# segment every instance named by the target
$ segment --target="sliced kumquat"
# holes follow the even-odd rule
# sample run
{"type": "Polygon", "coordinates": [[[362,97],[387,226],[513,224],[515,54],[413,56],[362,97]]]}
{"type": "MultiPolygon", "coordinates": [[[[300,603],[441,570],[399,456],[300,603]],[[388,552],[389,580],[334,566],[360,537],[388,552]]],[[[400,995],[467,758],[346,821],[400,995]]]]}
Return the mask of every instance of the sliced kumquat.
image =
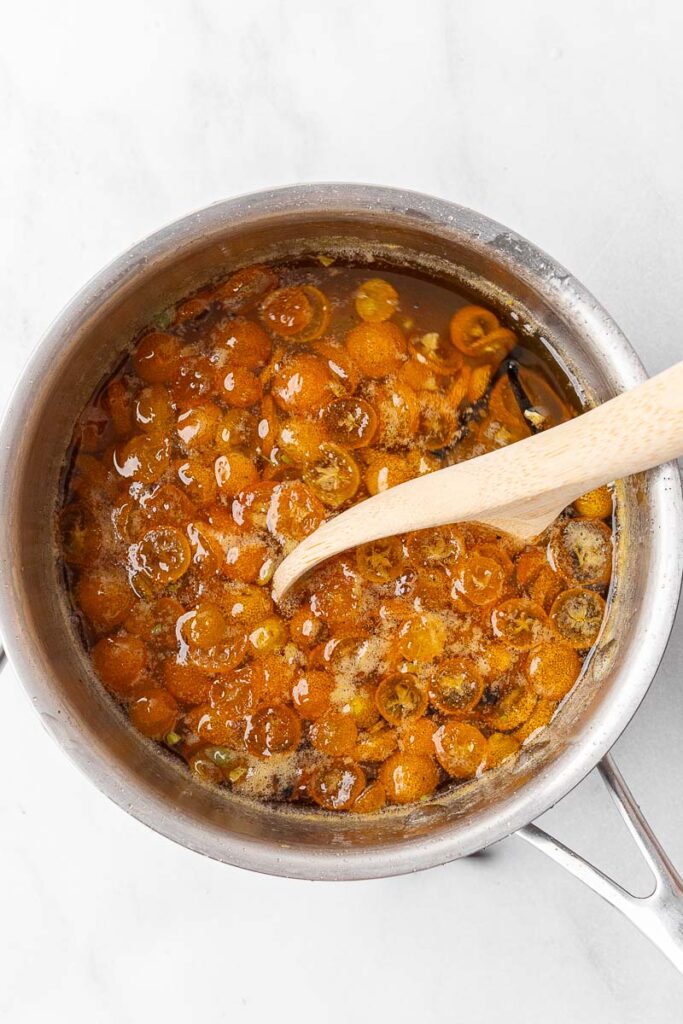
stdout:
{"type": "Polygon", "coordinates": [[[174,650],[177,644],[176,629],[177,620],[184,613],[184,609],[178,600],[172,597],[162,597],[151,603],[138,603],[134,605],[124,624],[126,631],[131,634],[139,637],[155,650],[174,650]]]}
{"type": "Polygon", "coordinates": [[[152,332],[141,339],[136,348],[133,358],[133,363],[138,376],[149,384],[162,384],[174,381],[179,371],[181,362],[181,344],[178,338],[170,334],[159,332],[152,332]]]}
{"type": "Polygon", "coordinates": [[[311,611],[309,607],[304,607],[295,612],[289,623],[290,635],[292,639],[298,646],[306,649],[312,647],[319,639],[323,629],[323,625],[318,617],[311,611]]]}
{"type": "Polygon", "coordinates": [[[167,470],[169,463],[169,447],[167,439],[156,437],[136,436],[124,445],[116,448],[113,454],[113,466],[120,477],[130,484],[149,484],[158,480],[167,470]]]}
{"type": "Polygon", "coordinates": [[[166,689],[180,702],[187,705],[196,705],[205,703],[209,698],[212,682],[212,678],[188,661],[180,661],[175,657],[171,657],[163,663],[163,679],[166,689]]]}
{"type": "Polygon", "coordinates": [[[176,429],[178,438],[183,447],[188,451],[197,451],[212,445],[223,413],[217,404],[211,402],[207,402],[194,408],[190,408],[179,415],[177,420],[176,429]]]}
{"type": "Polygon", "coordinates": [[[482,401],[485,397],[490,387],[494,371],[493,367],[489,364],[485,364],[473,368],[468,382],[467,395],[468,402],[473,405],[482,401]]]}
{"type": "Polygon", "coordinates": [[[529,597],[548,612],[556,599],[566,587],[565,581],[547,565],[540,572],[528,588],[529,597]]]}
{"type": "MultiPolygon", "coordinates": [[[[417,392],[424,392],[428,395],[440,391],[443,378],[425,362],[421,362],[414,355],[402,363],[397,373],[397,379],[417,392]]],[[[449,401],[449,406],[457,413],[457,406],[449,401]]]]}
{"type": "Polygon", "coordinates": [[[436,669],[430,686],[429,697],[431,704],[444,714],[462,716],[477,705],[482,695],[484,686],[482,677],[471,658],[452,658],[441,662],[436,669]]]}
{"type": "Polygon", "coordinates": [[[360,483],[360,471],[356,462],[348,451],[330,442],[322,442],[319,446],[318,457],[311,461],[303,473],[303,479],[320,501],[328,507],[335,509],[346,503],[355,495],[360,483]]]}
{"type": "Polygon", "coordinates": [[[214,462],[214,473],[219,493],[229,498],[235,497],[241,492],[259,481],[259,472],[253,460],[247,455],[239,451],[233,451],[229,453],[219,455],[214,462]]]}
{"type": "Polygon", "coordinates": [[[371,456],[364,474],[364,482],[370,495],[377,494],[413,478],[416,474],[403,456],[388,452],[384,452],[371,456]]]}
{"type": "Polygon", "coordinates": [[[227,626],[225,616],[218,605],[209,601],[203,601],[188,615],[183,615],[183,621],[181,631],[183,637],[188,645],[207,651],[219,644],[226,634],[227,626]]]}
{"type": "Polygon", "coordinates": [[[176,308],[174,322],[176,324],[181,324],[190,322],[198,319],[209,311],[211,304],[210,294],[207,292],[195,296],[183,302],[176,308]]]}
{"type": "Polygon", "coordinates": [[[434,757],[436,752],[435,741],[435,734],[439,727],[439,722],[432,718],[424,717],[411,721],[401,727],[398,732],[398,741],[400,749],[405,752],[434,757]]]}
{"type": "Polygon", "coordinates": [[[174,467],[176,480],[179,488],[195,505],[204,506],[209,504],[215,500],[218,488],[214,465],[205,463],[197,459],[189,459],[175,463],[174,467]]]}
{"type": "Polygon", "coordinates": [[[133,424],[133,406],[130,393],[122,380],[114,380],[107,387],[105,400],[115,432],[119,436],[127,436],[132,432],[133,424]]]}
{"type": "Polygon", "coordinates": [[[322,766],[315,771],[309,786],[309,791],[312,798],[319,806],[327,810],[338,811],[349,810],[360,796],[366,786],[366,777],[361,767],[351,760],[345,759],[337,759],[322,766]]]}
{"type": "Polygon", "coordinates": [[[526,587],[535,580],[543,568],[547,567],[548,563],[546,553],[542,550],[536,547],[530,547],[521,552],[515,560],[515,575],[517,583],[521,587],[526,587]]]}
{"type": "Polygon", "coordinates": [[[252,370],[240,365],[229,365],[218,370],[218,383],[220,397],[230,407],[242,409],[247,409],[258,404],[262,396],[262,386],[258,377],[252,370]]]}
{"type": "Polygon", "coordinates": [[[316,412],[323,408],[335,397],[334,374],[319,356],[306,352],[295,354],[283,363],[282,367],[275,373],[271,386],[271,392],[276,404],[281,410],[296,415],[304,415],[316,412]]]}
{"type": "Polygon", "coordinates": [[[321,444],[326,441],[326,433],[323,425],[318,421],[301,418],[290,418],[281,426],[277,439],[277,446],[287,461],[298,467],[303,467],[315,461],[319,456],[321,444]]]}
{"type": "Polygon", "coordinates": [[[331,439],[338,445],[352,450],[365,447],[372,442],[377,431],[377,416],[372,406],[365,400],[353,397],[336,399],[323,410],[323,422],[331,439]]]}
{"type": "Polygon", "coordinates": [[[184,356],[181,360],[177,376],[170,385],[170,389],[173,400],[180,412],[195,407],[205,401],[209,401],[215,396],[218,389],[216,377],[216,363],[208,356],[195,352],[190,355],[184,356]]]}
{"type": "Polygon", "coordinates": [[[531,649],[525,664],[525,672],[530,685],[539,696],[557,701],[562,699],[574,685],[580,673],[581,661],[573,648],[567,645],[555,642],[547,642],[531,649]]]}
{"type": "MultiPolygon", "coordinates": [[[[223,413],[217,424],[214,436],[214,444],[219,452],[227,452],[239,447],[252,450],[256,447],[259,436],[259,420],[253,412],[237,409],[229,409],[223,413]]],[[[266,395],[266,400],[272,403],[270,397],[266,395]]]]}
{"type": "Polygon", "coordinates": [[[577,585],[605,585],[610,578],[612,563],[612,533],[610,527],[599,519],[579,519],[568,519],[554,529],[548,551],[550,561],[553,567],[569,581],[577,585]]]}
{"type": "Polygon", "coordinates": [[[92,564],[96,561],[102,547],[103,540],[102,531],[93,513],[85,506],[74,503],[64,509],[60,518],[60,528],[62,540],[62,549],[65,560],[71,565],[84,567],[92,564]]]}
{"type": "Polygon", "coordinates": [[[303,719],[318,719],[329,710],[331,696],[334,686],[334,680],[330,673],[312,670],[301,674],[297,678],[292,690],[292,699],[295,707],[303,719]]]}
{"type": "Polygon", "coordinates": [[[284,704],[262,705],[250,717],[246,735],[246,745],[248,752],[259,758],[268,758],[275,754],[292,751],[297,748],[301,735],[301,726],[299,718],[291,708],[284,704]]]}
{"type": "Polygon", "coordinates": [[[398,309],[399,296],[394,287],[388,282],[380,278],[372,278],[362,283],[355,294],[355,308],[360,318],[364,321],[370,323],[379,323],[390,319],[398,309]]]}
{"type": "Polygon", "coordinates": [[[382,584],[397,579],[403,570],[404,562],[403,545],[399,538],[394,537],[380,539],[361,546],[356,549],[356,563],[358,571],[362,578],[372,583],[382,584]]]}
{"type": "Polygon", "coordinates": [[[413,532],[408,534],[406,544],[409,556],[412,562],[418,570],[424,565],[442,566],[447,564],[452,565],[460,560],[466,554],[465,542],[463,534],[456,526],[442,526],[413,532]]]}
{"type": "Polygon", "coordinates": [[[217,326],[212,333],[211,338],[212,343],[227,353],[229,357],[229,365],[240,366],[249,370],[256,370],[267,363],[271,355],[272,347],[270,339],[263,327],[253,321],[239,317],[224,321],[217,326]]]}
{"type": "Polygon", "coordinates": [[[263,324],[279,336],[298,342],[309,342],[324,334],[329,322],[330,313],[328,300],[320,290],[312,286],[305,285],[298,287],[286,287],[270,293],[262,303],[260,309],[260,316],[263,324]]]}
{"type": "Polygon", "coordinates": [[[254,651],[258,654],[265,654],[283,648],[288,639],[288,630],[282,619],[277,616],[272,616],[257,624],[249,635],[249,641],[254,651]]]}
{"type": "Polygon", "coordinates": [[[485,722],[490,728],[503,732],[510,732],[516,729],[529,719],[533,712],[538,701],[538,695],[529,687],[520,682],[518,682],[502,696],[496,704],[487,708],[484,717],[485,722]]]}
{"type": "Polygon", "coordinates": [[[121,624],[126,618],[134,603],[134,594],[125,575],[118,570],[102,570],[89,571],[81,575],[75,590],[76,600],[82,612],[97,631],[108,631],[121,624]]]}
{"type": "Polygon", "coordinates": [[[518,742],[523,743],[534,736],[540,730],[546,727],[551,721],[557,708],[557,701],[544,698],[539,698],[532,713],[526,721],[514,731],[514,737],[518,742]]]}
{"type": "Polygon", "coordinates": [[[378,417],[378,441],[389,448],[406,446],[412,442],[419,427],[421,408],[417,394],[409,387],[396,381],[375,386],[369,393],[372,402],[378,417]]]}
{"type": "Polygon", "coordinates": [[[462,308],[453,315],[450,324],[450,334],[453,345],[466,355],[470,356],[479,354],[484,343],[486,336],[497,330],[500,326],[498,318],[491,312],[480,306],[470,305],[462,308]]]}
{"type": "Polygon", "coordinates": [[[134,569],[156,586],[165,586],[178,580],[190,568],[191,556],[190,546],[186,536],[176,528],[168,526],[148,531],[139,543],[132,547],[130,557],[134,569]]]}
{"type": "Polygon", "coordinates": [[[354,802],[352,808],[353,812],[364,814],[375,813],[385,806],[386,802],[386,791],[381,782],[375,781],[366,787],[354,802]]]}
{"type": "Polygon", "coordinates": [[[417,719],[423,715],[427,709],[428,699],[425,687],[419,683],[417,677],[408,673],[389,676],[378,685],[375,697],[376,705],[381,715],[390,725],[399,726],[417,719]]]}
{"type": "Polygon", "coordinates": [[[393,755],[384,762],[380,770],[380,779],[385,789],[388,800],[392,803],[401,805],[414,802],[431,796],[439,781],[438,770],[433,759],[424,755],[404,752],[393,755]]]}
{"type": "Polygon", "coordinates": [[[352,753],[356,744],[358,733],[356,723],[352,715],[331,710],[324,714],[313,723],[310,733],[310,737],[313,747],[321,753],[334,757],[352,753]]]}
{"type": "Polygon", "coordinates": [[[484,764],[487,751],[487,741],[483,734],[474,726],[458,721],[450,721],[438,729],[435,735],[436,756],[443,769],[454,778],[461,779],[472,778],[484,764]]]}
{"type": "Polygon", "coordinates": [[[346,337],[346,347],[349,354],[362,373],[371,378],[382,378],[396,372],[407,356],[408,346],[401,330],[394,322],[387,321],[380,323],[362,323],[352,329],[346,337]]]}
{"type": "Polygon", "coordinates": [[[347,704],[348,712],[353,718],[358,729],[368,729],[377,723],[381,718],[375,702],[376,686],[372,683],[356,683],[347,704]]]}
{"type": "Polygon", "coordinates": [[[306,484],[296,481],[279,483],[274,489],[267,522],[268,531],[277,539],[283,541],[290,540],[301,541],[321,524],[325,518],[324,507],[306,484]]]}
{"type": "Polygon", "coordinates": [[[548,620],[542,607],[529,599],[523,598],[514,598],[506,601],[494,608],[491,619],[494,635],[518,650],[528,650],[543,638],[547,630],[548,620]]]}
{"type": "Polygon", "coordinates": [[[450,376],[459,370],[463,364],[462,354],[454,345],[450,339],[443,336],[437,332],[429,332],[424,334],[414,335],[410,340],[410,347],[415,358],[439,376],[450,376]]]}
{"type": "Polygon", "coordinates": [[[591,590],[580,588],[574,588],[563,592],[555,601],[550,612],[550,620],[561,637],[578,650],[588,649],[597,639],[605,612],[605,601],[599,594],[591,590]]]}
{"type": "Polygon", "coordinates": [[[270,290],[277,286],[277,275],[270,267],[254,265],[237,271],[213,292],[213,298],[221,303],[224,307],[232,312],[245,312],[253,309],[270,290]]]}
{"type": "Polygon", "coordinates": [[[354,755],[355,759],[362,763],[381,763],[397,749],[398,742],[396,730],[380,725],[360,734],[356,743],[354,755]]]}
{"type": "Polygon", "coordinates": [[[451,445],[454,441],[459,430],[459,422],[456,409],[440,394],[428,396],[422,400],[418,428],[419,435],[428,451],[438,451],[451,445]]]}
{"type": "Polygon", "coordinates": [[[607,485],[588,492],[574,502],[574,508],[578,515],[586,518],[605,519],[609,518],[612,514],[613,510],[613,504],[612,493],[607,485]]]}
{"type": "Polygon", "coordinates": [[[178,706],[172,695],[164,689],[158,688],[151,688],[138,692],[129,707],[129,715],[132,723],[139,732],[150,738],[160,740],[173,729],[180,715],[178,706]]]}
{"type": "Polygon", "coordinates": [[[514,736],[504,733],[493,733],[488,737],[487,744],[487,748],[485,756],[485,765],[487,769],[497,767],[518,753],[520,746],[520,742],[514,736]]]}
{"type": "Polygon", "coordinates": [[[490,606],[500,598],[503,592],[505,581],[505,573],[498,560],[473,552],[455,568],[454,573],[453,593],[477,606],[490,606]]]}
{"type": "Polygon", "coordinates": [[[144,644],[138,637],[122,636],[103,638],[96,643],[92,652],[93,664],[96,672],[106,687],[119,696],[128,694],[141,675],[147,663],[147,652],[144,644]]]}
{"type": "Polygon", "coordinates": [[[399,654],[409,662],[429,662],[441,656],[445,645],[447,633],[446,626],[442,617],[433,613],[424,612],[405,621],[400,627],[396,647],[399,654]]]}
{"type": "Polygon", "coordinates": [[[358,386],[360,378],[360,372],[346,349],[340,343],[321,340],[313,343],[311,348],[321,359],[331,374],[330,390],[338,397],[354,393],[358,386]]]}

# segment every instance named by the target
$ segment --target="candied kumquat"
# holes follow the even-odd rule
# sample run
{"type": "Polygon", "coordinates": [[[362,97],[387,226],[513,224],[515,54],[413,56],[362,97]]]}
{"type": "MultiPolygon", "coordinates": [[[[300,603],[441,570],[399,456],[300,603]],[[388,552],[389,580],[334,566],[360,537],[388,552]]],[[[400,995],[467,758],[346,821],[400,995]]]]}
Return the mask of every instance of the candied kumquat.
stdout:
{"type": "Polygon", "coordinates": [[[301,734],[300,720],[292,709],[285,704],[263,705],[251,715],[246,734],[246,747],[249,752],[258,758],[267,758],[279,753],[292,752],[298,745],[301,734]]]}
{"type": "Polygon", "coordinates": [[[321,753],[334,757],[352,753],[355,747],[358,734],[356,723],[352,715],[331,710],[325,713],[311,726],[310,737],[313,747],[321,753]]]}
{"type": "Polygon", "coordinates": [[[151,384],[162,384],[174,381],[179,371],[181,362],[181,344],[178,338],[170,334],[159,332],[152,332],[142,338],[138,344],[133,357],[134,368],[141,379],[151,384]]]}
{"type": "Polygon", "coordinates": [[[475,727],[463,722],[451,720],[439,728],[435,735],[436,756],[443,769],[454,778],[461,779],[472,778],[482,766],[486,758],[487,742],[483,734],[475,727]]]}
{"type": "Polygon", "coordinates": [[[529,599],[523,598],[513,598],[497,606],[492,613],[492,623],[494,635],[512,647],[521,650],[527,650],[542,639],[546,632],[548,620],[542,607],[529,599]]]}
{"type": "Polygon", "coordinates": [[[574,685],[580,673],[581,663],[576,651],[570,646],[555,642],[547,642],[534,647],[529,653],[525,666],[526,676],[533,690],[541,697],[557,701],[563,698],[574,685]]]}
{"type": "Polygon", "coordinates": [[[612,495],[609,487],[605,485],[589,492],[576,500],[573,507],[579,516],[587,518],[591,518],[603,520],[608,518],[612,515],[613,507],[612,495]]]}
{"type": "Polygon", "coordinates": [[[428,697],[425,689],[418,681],[416,676],[406,673],[391,676],[380,682],[376,692],[375,699],[377,707],[383,718],[392,725],[399,726],[417,719],[423,715],[427,709],[428,697]]]}
{"type": "Polygon", "coordinates": [[[570,519],[559,525],[553,532],[549,547],[549,558],[553,567],[570,582],[576,585],[606,584],[610,578],[612,562],[612,534],[607,524],[598,519],[579,519],[570,519]]]}
{"type": "Polygon", "coordinates": [[[482,695],[484,686],[482,677],[471,658],[454,658],[445,660],[438,665],[430,686],[429,699],[433,706],[445,714],[462,716],[476,706],[482,695]]]}
{"type": "Polygon", "coordinates": [[[370,378],[383,378],[396,371],[407,356],[408,347],[401,329],[393,322],[386,321],[379,323],[362,323],[352,329],[346,337],[346,349],[361,373],[370,378]]]}
{"type": "Polygon", "coordinates": [[[336,759],[322,766],[316,770],[311,781],[309,789],[312,799],[321,807],[327,810],[336,811],[349,810],[360,796],[366,786],[366,777],[361,767],[351,760],[343,759],[336,759]]]}
{"type": "Polygon", "coordinates": [[[252,321],[240,317],[226,320],[218,324],[211,336],[212,343],[217,347],[227,352],[229,357],[229,365],[241,367],[245,369],[254,371],[268,362],[272,349],[271,341],[266,332],[260,325],[252,321]]]}
{"type": "Polygon", "coordinates": [[[319,446],[318,457],[312,460],[304,471],[303,478],[314,494],[328,507],[335,509],[346,503],[355,495],[360,483],[360,472],[357,464],[349,452],[338,446],[329,442],[322,442],[319,446]]]}
{"type": "Polygon", "coordinates": [[[161,739],[174,728],[180,713],[176,701],[165,689],[157,688],[152,688],[137,692],[129,707],[129,714],[132,724],[144,735],[153,739],[161,739]]]}
{"type": "Polygon", "coordinates": [[[336,444],[351,450],[366,447],[373,441],[377,431],[377,414],[371,405],[361,398],[336,398],[323,411],[323,422],[330,437],[336,444]]]}
{"type": "Polygon", "coordinates": [[[507,771],[522,748],[554,723],[556,709],[572,694],[604,620],[612,566],[612,491],[604,486],[577,499],[540,538],[527,545],[479,523],[461,523],[376,540],[331,558],[305,576],[276,607],[270,590],[275,569],[294,547],[345,508],[423,475],[510,444],[569,419],[579,410],[557,366],[483,305],[464,305],[447,285],[387,268],[376,273],[324,255],[315,260],[248,266],[207,284],[160,315],[133,340],[129,353],[86,405],[76,423],[55,524],[65,577],[95,674],[140,733],[187,763],[192,783],[224,787],[225,797],[293,803],[292,813],[396,814],[384,808],[413,804],[501,765],[507,771]]]}
{"type": "Polygon", "coordinates": [[[98,675],[107,688],[119,695],[126,695],[138,680],[146,666],[147,654],[144,643],[138,637],[115,636],[103,638],[94,646],[92,654],[93,664],[98,675]]]}
{"type": "Polygon", "coordinates": [[[401,805],[414,802],[430,796],[435,790],[439,780],[438,770],[434,761],[431,757],[415,753],[401,752],[393,755],[384,762],[380,770],[380,779],[385,789],[388,800],[392,803],[401,805]]]}
{"type": "Polygon", "coordinates": [[[582,588],[574,588],[565,591],[555,600],[550,613],[550,620],[561,637],[578,650],[585,650],[592,646],[597,639],[604,616],[606,601],[595,591],[582,588]]]}
{"type": "Polygon", "coordinates": [[[399,300],[398,291],[388,282],[379,278],[372,278],[360,285],[355,295],[355,305],[356,311],[362,320],[369,323],[379,323],[390,319],[398,309],[399,300]]]}

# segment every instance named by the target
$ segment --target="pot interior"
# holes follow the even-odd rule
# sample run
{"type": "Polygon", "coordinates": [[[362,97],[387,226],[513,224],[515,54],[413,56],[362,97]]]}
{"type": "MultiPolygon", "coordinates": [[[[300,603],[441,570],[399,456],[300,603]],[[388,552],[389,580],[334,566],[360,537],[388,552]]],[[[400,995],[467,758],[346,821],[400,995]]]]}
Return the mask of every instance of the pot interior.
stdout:
{"type": "Polygon", "coordinates": [[[415,869],[475,851],[537,815],[579,781],[616,738],[644,694],[666,638],[674,610],[667,579],[680,573],[678,561],[662,550],[662,532],[679,533],[678,513],[662,496],[673,479],[667,468],[617,484],[617,568],[608,615],[598,646],[581,681],[546,730],[513,762],[416,806],[369,816],[339,815],[253,803],[195,781],[181,762],[139,736],[96,680],[83,651],[62,588],[53,535],[53,516],[63,463],[76,416],[141,327],[170,304],[212,279],[251,262],[323,253],[370,264],[376,260],[436,276],[499,311],[546,346],[571,379],[585,405],[606,400],[641,377],[642,369],[615,325],[567,273],[517,236],[459,207],[387,190],[329,188],[286,190],[218,205],[160,232],[104,271],[77,297],[50,332],[12,402],[4,433],[11,452],[5,463],[3,570],[6,643],[41,716],[59,741],[105,792],[136,816],[184,845],[228,862],[280,874],[333,878],[365,877],[415,869]],[[659,599],[665,623],[653,637],[650,617],[659,599]]]}

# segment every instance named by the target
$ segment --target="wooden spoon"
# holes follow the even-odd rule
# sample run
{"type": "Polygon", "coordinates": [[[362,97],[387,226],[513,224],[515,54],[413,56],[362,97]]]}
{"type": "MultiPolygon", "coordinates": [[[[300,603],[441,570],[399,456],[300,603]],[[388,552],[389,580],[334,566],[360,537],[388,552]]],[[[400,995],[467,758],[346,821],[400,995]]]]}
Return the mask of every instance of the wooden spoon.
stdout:
{"type": "Polygon", "coordinates": [[[398,485],[357,504],[324,524],[301,542],[281,564],[273,577],[273,593],[277,601],[307,571],[340,551],[384,537],[455,522],[478,521],[528,542],[543,532],[567,505],[589,490],[606,483],[650,468],[683,455],[683,361],[657,376],[574,419],[509,446],[398,485]]]}

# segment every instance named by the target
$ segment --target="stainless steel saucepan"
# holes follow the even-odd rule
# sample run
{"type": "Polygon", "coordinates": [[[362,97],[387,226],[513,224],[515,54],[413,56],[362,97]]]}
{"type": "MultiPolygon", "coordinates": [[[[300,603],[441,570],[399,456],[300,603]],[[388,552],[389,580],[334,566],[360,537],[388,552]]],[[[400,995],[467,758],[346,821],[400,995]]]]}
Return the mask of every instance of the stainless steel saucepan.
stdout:
{"type": "Polygon", "coordinates": [[[328,184],[286,188],[225,201],[182,219],[135,246],[89,282],[47,332],[15,390],[4,418],[0,459],[0,630],[9,657],[49,732],[102,791],[141,821],[187,847],[228,863],[277,875],[327,880],[381,877],[430,867],[473,853],[515,832],[553,857],[626,914],[683,972],[683,886],[607,755],[648,690],[667,642],[677,604],[683,559],[683,511],[678,471],[673,464],[617,484],[616,572],[607,620],[586,674],[549,727],[515,761],[417,807],[397,808],[374,816],[332,815],[276,806],[258,805],[194,781],[178,760],[142,740],[97,683],[76,634],[62,587],[55,550],[53,521],[61,470],[76,415],[140,327],[176,300],[217,275],[247,263],[324,252],[370,262],[378,259],[447,279],[514,318],[553,351],[573,378],[586,404],[603,401],[644,379],[643,366],[613,320],[568,272],[521,237],[473,211],[423,195],[378,187],[328,184]],[[637,899],[529,822],[549,809],[597,765],[652,869],[657,884],[648,899],[637,899]]]}

